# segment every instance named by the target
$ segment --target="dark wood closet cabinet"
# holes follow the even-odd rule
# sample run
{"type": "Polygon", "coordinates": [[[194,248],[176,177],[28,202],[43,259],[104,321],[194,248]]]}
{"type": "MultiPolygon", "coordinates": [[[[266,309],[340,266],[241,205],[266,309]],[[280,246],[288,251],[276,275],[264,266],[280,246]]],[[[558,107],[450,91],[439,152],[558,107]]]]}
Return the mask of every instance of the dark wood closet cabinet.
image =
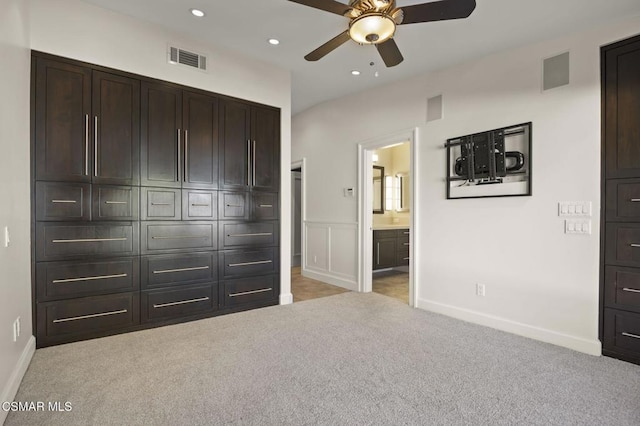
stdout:
{"type": "Polygon", "coordinates": [[[603,354],[628,361],[640,364],[640,36],[601,48],[603,101],[602,215],[601,236],[601,298],[602,302],[601,337],[603,344],[603,354]]]}
{"type": "Polygon", "coordinates": [[[32,255],[35,335],[39,347],[92,338],[277,304],[279,300],[279,209],[280,113],[278,109],[39,52],[33,52],[32,83],[33,234],[32,255]]]}
{"type": "Polygon", "coordinates": [[[138,80],[110,73],[93,70],[87,67],[38,57],[34,62],[35,72],[35,103],[34,107],[36,158],[36,179],[41,180],[126,185],[138,185],[139,177],[140,85],[138,80]]]}

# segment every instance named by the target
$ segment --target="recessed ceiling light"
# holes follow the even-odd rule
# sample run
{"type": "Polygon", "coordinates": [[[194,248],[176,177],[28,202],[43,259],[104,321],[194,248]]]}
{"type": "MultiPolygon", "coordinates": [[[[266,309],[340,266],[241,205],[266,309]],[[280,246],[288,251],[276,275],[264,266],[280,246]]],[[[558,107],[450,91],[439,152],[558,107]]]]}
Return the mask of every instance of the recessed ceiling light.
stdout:
{"type": "Polygon", "coordinates": [[[205,13],[201,10],[193,8],[189,10],[194,16],[199,17],[204,17],[205,15],[205,13]]]}
{"type": "Polygon", "coordinates": [[[269,43],[272,45],[279,45],[280,43],[280,41],[278,39],[272,38],[268,40],[268,44],[269,43]]]}
{"type": "Polygon", "coordinates": [[[360,71],[356,70],[353,70],[352,72],[351,70],[351,74],[355,76],[359,76],[361,74],[360,71]]]}

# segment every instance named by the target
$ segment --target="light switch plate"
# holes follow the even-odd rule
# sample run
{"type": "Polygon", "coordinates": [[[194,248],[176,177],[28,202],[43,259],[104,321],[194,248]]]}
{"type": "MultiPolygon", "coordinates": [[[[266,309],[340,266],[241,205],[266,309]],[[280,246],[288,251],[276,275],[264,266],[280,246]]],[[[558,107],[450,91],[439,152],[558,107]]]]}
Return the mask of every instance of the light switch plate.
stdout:
{"type": "Polygon", "coordinates": [[[565,234],[576,234],[591,235],[591,219],[565,219],[565,234]]]}
{"type": "Polygon", "coordinates": [[[584,201],[567,201],[563,202],[558,202],[558,216],[563,217],[573,217],[577,216],[590,217],[592,216],[592,203],[584,201]]]}

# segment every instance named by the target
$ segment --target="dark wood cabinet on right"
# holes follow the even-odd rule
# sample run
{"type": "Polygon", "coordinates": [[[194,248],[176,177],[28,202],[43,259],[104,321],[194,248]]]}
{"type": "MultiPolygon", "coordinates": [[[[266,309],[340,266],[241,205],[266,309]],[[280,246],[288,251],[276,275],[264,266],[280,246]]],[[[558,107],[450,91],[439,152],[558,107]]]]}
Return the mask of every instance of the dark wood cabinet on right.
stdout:
{"type": "Polygon", "coordinates": [[[601,338],[603,345],[603,354],[640,364],[640,118],[640,36],[603,47],[601,52],[603,101],[603,172],[602,191],[603,217],[601,229],[602,250],[601,257],[601,338]]]}
{"type": "Polygon", "coordinates": [[[244,190],[255,189],[274,192],[278,191],[280,181],[279,177],[280,169],[279,165],[280,117],[279,111],[272,109],[259,107],[232,100],[226,100],[221,103],[222,142],[220,148],[220,188],[230,190],[244,190]]]}
{"type": "Polygon", "coordinates": [[[373,270],[376,270],[409,265],[410,239],[410,231],[408,228],[398,229],[373,230],[373,270]]]}

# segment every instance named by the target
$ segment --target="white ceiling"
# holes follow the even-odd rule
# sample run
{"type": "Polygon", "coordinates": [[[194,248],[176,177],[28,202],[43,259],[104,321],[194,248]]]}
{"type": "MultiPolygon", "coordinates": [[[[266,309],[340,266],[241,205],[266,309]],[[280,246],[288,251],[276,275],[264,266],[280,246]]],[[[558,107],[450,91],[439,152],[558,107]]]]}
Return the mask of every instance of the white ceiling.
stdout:
{"type": "MultiPolygon", "coordinates": [[[[478,0],[476,9],[468,19],[406,25],[398,28],[395,38],[406,60],[395,68],[385,68],[374,46],[360,46],[351,40],[316,63],[303,60],[305,55],[347,28],[347,18],[284,0],[83,0],[96,5],[159,24],[192,37],[242,54],[278,65],[292,72],[292,106],[294,114],[321,102],[421,73],[436,70],[505,49],[557,36],[631,16],[640,15],[640,0],[478,0]],[[189,8],[198,8],[206,12],[206,17],[198,19],[190,15],[189,8]],[[266,41],[273,37],[281,41],[280,46],[271,46],[266,41]],[[363,73],[356,78],[350,74],[355,68],[363,73]],[[374,77],[375,70],[379,71],[379,77],[374,77]]],[[[427,0],[397,0],[398,7],[427,2],[427,0]]]]}

